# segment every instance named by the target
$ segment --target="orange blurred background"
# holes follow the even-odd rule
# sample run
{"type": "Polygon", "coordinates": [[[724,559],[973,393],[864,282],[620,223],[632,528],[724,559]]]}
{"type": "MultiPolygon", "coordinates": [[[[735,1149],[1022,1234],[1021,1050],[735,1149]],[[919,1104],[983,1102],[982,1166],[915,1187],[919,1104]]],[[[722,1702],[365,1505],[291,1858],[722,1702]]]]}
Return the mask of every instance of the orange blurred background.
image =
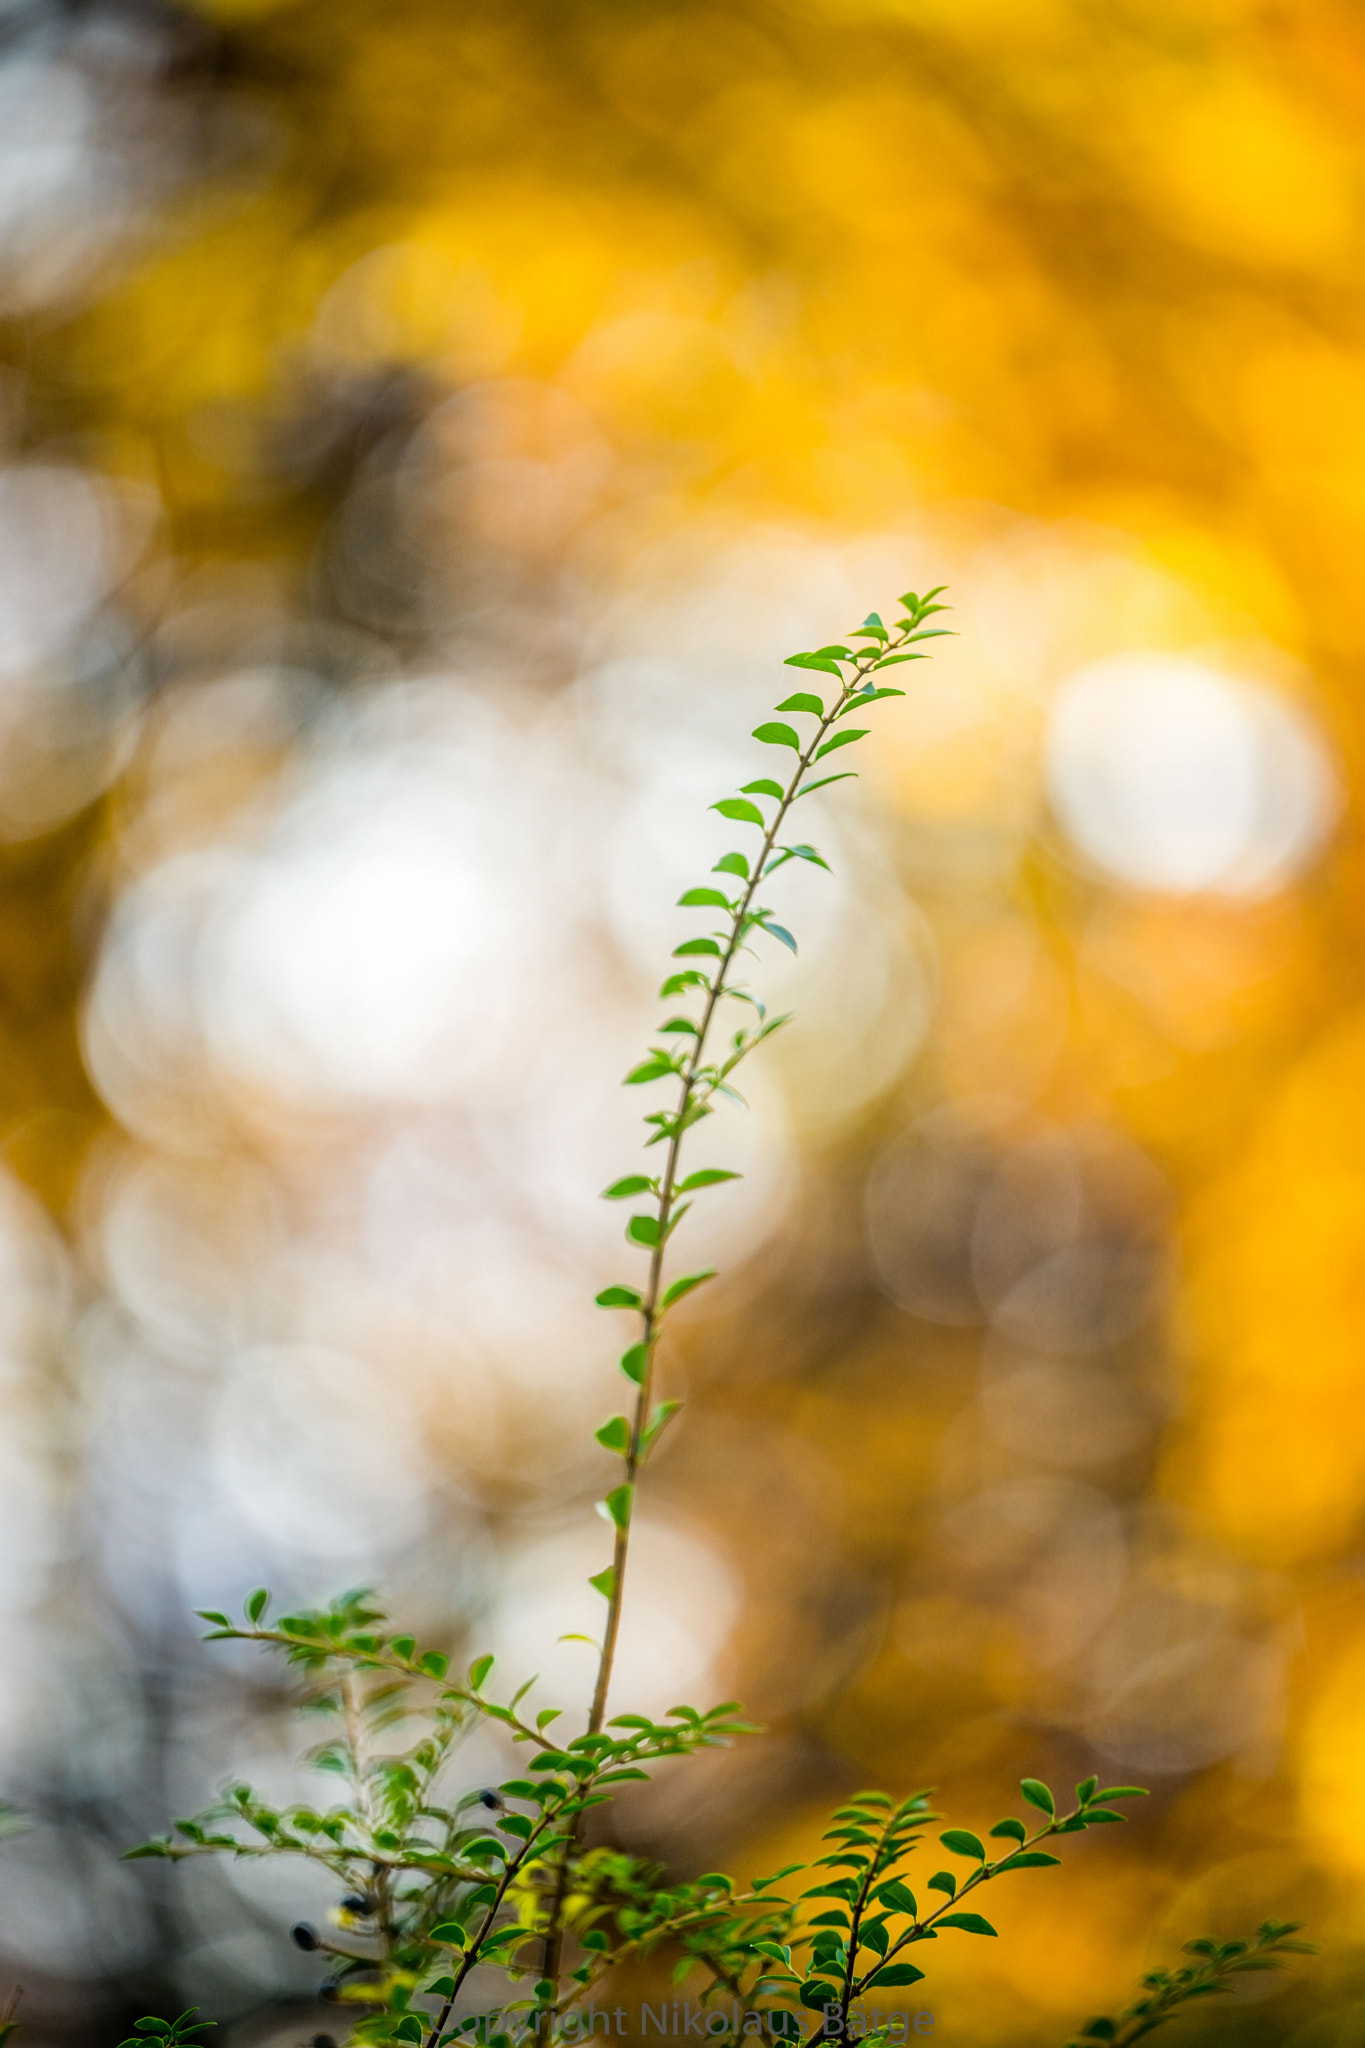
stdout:
{"type": "Polygon", "coordinates": [[[857,791],[811,801],[836,876],[782,876],[801,960],[755,971],[797,1023],[708,1147],[747,1176],[687,1228],[725,1277],[681,1317],[666,1376],[690,1404],[650,1476],[617,1705],[742,1691],[769,1737],[621,1803],[617,1838],[688,1873],[733,1858],[743,1874],[809,1848],[823,1805],[860,1782],[939,1785],[964,1824],[994,1821],[1020,1772],[1148,1782],[1150,1807],[999,1907],[1000,1943],[943,1948],[929,1981],[939,2037],[967,2047],[1056,2041],[1189,1935],[1302,1916],[1327,1953],[1289,1988],[1183,2022],[1188,2037],[1328,2048],[1365,2028],[1365,1055],[1357,830],[1365,645],[1365,21],[1338,1],[784,0],[488,5],[20,0],[0,43],[0,745],[2,1229],[0,1790],[36,1820],[0,1852],[0,1976],[23,1980],[33,2043],[102,2043],[132,2013],[202,2003],[233,2042],[292,2043],[323,2017],[287,1923],[328,1900],[293,1872],[121,1867],[119,1850],[245,1770],[284,1796],[296,1780],[286,1696],[253,1659],[199,1649],[191,1613],[268,1581],[297,1601],[373,1580],[426,1637],[499,1649],[563,1700],[584,1695],[586,1652],[553,1639],[592,1622],[614,1337],[590,1298],[626,1258],[596,1190],[634,1164],[636,1106],[617,1084],[654,1022],[653,989],[685,922],[669,907],[728,844],[708,802],[754,769],[748,729],[786,689],[780,657],[839,635],[908,585],[949,584],[957,633],[884,712],[857,791]]]}

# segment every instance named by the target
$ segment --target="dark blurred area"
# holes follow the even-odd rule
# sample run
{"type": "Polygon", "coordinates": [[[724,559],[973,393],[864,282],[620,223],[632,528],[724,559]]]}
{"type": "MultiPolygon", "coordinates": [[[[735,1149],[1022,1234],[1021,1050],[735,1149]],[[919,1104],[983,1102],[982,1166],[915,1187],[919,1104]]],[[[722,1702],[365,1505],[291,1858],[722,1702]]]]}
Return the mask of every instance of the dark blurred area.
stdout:
{"type": "MultiPolygon", "coordinates": [[[[629,1258],[598,1189],[636,1163],[637,1105],[618,1084],[656,1022],[653,990],[687,921],[670,907],[730,843],[709,802],[756,770],[748,730],[785,691],[781,657],[833,638],[907,587],[949,583],[955,629],[866,746],[861,785],[812,798],[808,828],[837,871],[780,878],[800,957],[755,963],[760,992],[798,1020],[695,1154],[744,1171],[688,1220],[689,1260],[724,1273],[678,1320],[663,1390],[688,1402],[650,1474],[616,1686],[619,1707],[742,1694],[769,1734],[621,1799],[613,1838],[688,1875],[733,1858],[742,1875],[810,1853],[827,1803],[863,1783],[940,1786],[957,1822],[990,1825],[1020,1774],[1149,1783],[1149,1807],[1001,1906],[999,1944],[942,1945],[929,1984],[939,2039],[1044,2048],[1193,1936],[1302,1917],[1324,1958],[1183,2022],[1187,2039],[1347,2048],[1365,2027],[1365,1435],[1360,854],[1351,802],[1361,749],[1365,512],[1365,24],[1335,0],[1087,7],[1082,0],[736,0],[735,6],[234,0],[174,6],[0,7],[0,1614],[0,1790],[33,1824],[0,1844],[0,1988],[22,1981],[25,2044],[101,2048],[137,2013],[203,2005],[227,2043],[292,2045],[330,2022],[288,1925],[333,1904],[324,1875],[275,1865],[123,1865],[122,1850],[244,1774],[281,1799],[306,1794],[288,1685],[256,1656],[200,1646],[194,1614],[269,1582],[290,1603],[373,1583],[424,1641],[541,1674],[532,1702],[582,1703],[602,1566],[600,1422],[619,1401],[613,1337],[591,1297],[629,1258]]],[[[457,1765],[477,1785],[507,1762],[479,1735],[457,1765]]]]}

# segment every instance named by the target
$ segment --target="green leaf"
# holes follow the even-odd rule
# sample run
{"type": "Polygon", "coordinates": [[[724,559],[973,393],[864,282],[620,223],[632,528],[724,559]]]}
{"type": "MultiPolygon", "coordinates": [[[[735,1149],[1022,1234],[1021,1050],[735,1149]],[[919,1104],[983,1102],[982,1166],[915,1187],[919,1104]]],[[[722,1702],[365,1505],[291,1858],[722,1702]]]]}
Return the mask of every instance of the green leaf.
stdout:
{"type": "Polygon", "coordinates": [[[678,900],[678,907],[692,907],[717,906],[730,911],[733,907],[729,898],[717,889],[703,886],[689,889],[678,900]]]}
{"type": "Polygon", "coordinates": [[[665,1292],[661,1301],[661,1307],[667,1308],[715,1275],[716,1269],[708,1269],[697,1273],[682,1277],[672,1283],[665,1292]]]}
{"type": "Polygon", "coordinates": [[[634,1489],[631,1485],[627,1484],[614,1489],[608,1494],[600,1505],[605,1508],[609,1517],[618,1529],[623,1530],[628,1528],[634,1489]]]}
{"type": "Polygon", "coordinates": [[[782,786],[777,782],[767,778],[760,778],[741,786],[744,794],[757,794],[780,800],[784,794],[782,786]]]}
{"type": "Polygon", "coordinates": [[[835,734],[818,748],[813,757],[813,761],[819,761],[833,751],[858,741],[867,735],[868,729],[848,728],[835,734]]]}
{"type": "Polygon", "coordinates": [[[1133,1786],[1120,1786],[1100,1789],[1094,1796],[1102,1803],[1118,1799],[1150,1796],[1147,1789],[1133,1786]]]}
{"type": "Polygon", "coordinates": [[[660,1227],[657,1216],[637,1215],[630,1218],[626,1228],[626,1236],[631,1243],[648,1248],[653,1248],[659,1243],[660,1227]]]}
{"type": "Polygon", "coordinates": [[[643,1433],[642,1444],[644,1449],[650,1449],[676,1413],[680,1411],[681,1403],[674,1401],[668,1401],[657,1404],[648,1427],[643,1433]]]}
{"type": "Polygon", "coordinates": [[[687,970],[668,977],[662,985],[659,992],[660,999],[664,1000],[682,993],[687,989],[696,987],[709,988],[710,984],[706,976],[695,970],[687,970]]]}
{"type": "Polygon", "coordinates": [[[726,798],[709,806],[731,820],[756,824],[761,828],[765,826],[764,817],[755,805],[740,798],[726,798]]]}
{"type": "Polygon", "coordinates": [[[778,857],[769,866],[765,874],[771,873],[775,867],[783,860],[794,857],[814,864],[828,872],[832,872],[828,864],[815,848],[807,844],[800,843],[780,848],[778,857]]]}
{"type": "Polygon", "coordinates": [[[1021,1779],[1021,1791],[1025,1800],[1050,1818],[1055,1817],[1056,1808],[1054,1798],[1049,1788],[1043,1782],[1030,1778],[1021,1779]]]}
{"type": "Polygon", "coordinates": [[[611,1601],[615,1594],[616,1575],[614,1566],[609,1566],[603,1571],[589,1578],[588,1582],[604,1599],[611,1601]]]}
{"type": "Polygon", "coordinates": [[[466,1943],[466,1931],[459,1921],[443,1921],[432,1928],[428,1938],[435,1943],[463,1948],[466,1943]]]}
{"type": "Polygon", "coordinates": [[[798,951],[797,943],[792,935],[786,928],[767,918],[759,918],[754,921],[760,928],[783,943],[795,955],[798,951]]]}
{"type": "Polygon", "coordinates": [[[646,1344],[637,1344],[629,1348],[622,1356],[619,1362],[623,1374],[636,1385],[641,1384],[648,1361],[649,1350],[646,1344]]]}
{"type": "Polygon", "coordinates": [[[957,1889],[957,1882],[955,1877],[952,1873],[945,1871],[938,1871],[928,1881],[928,1888],[946,1893],[949,1898],[955,1898],[957,1889]]]}
{"type": "Polygon", "coordinates": [[[1091,1806],[1086,1809],[1084,1816],[1084,1824],[1104,1823],[1121,1823],[1126,1820],[1126,1816],[1098,1806],[1091,1806]]]}
{"type": "Polygon", "coordinates": [[[424,2037],[422,2023],[415,2015],[409,2014],[400,2019],[394,2028],[393,2039],[421,2044],[424,2037]]]}
{"type": "Polygon", "coordinates": [[[842,684],[843,678],[842,672],[835,659],[816,653],[801,653],[785,658],[784,665],[796,666],[809,669],[823,670],[835,676],[842,684]]]}
{"type": "Polygon", "coordinates": [[[1098,1780],[1097,1776],[1092,1775],[1076,1786],[1076,1797],[1078,1805],[1084,1806],[1087,1802],[1095,1796],[1098,1780]]]}
{"type": "Polygon", "coordinates": [[[934,1923],[938,1928],[951,1927],[981,1935],[995,1937],[998,1932],[981,1915],[970,1912],[961,1912],[941,1917],[934,1923]]]}
{"type": "Polygon", "coordinates": [[[647,1177],[640,1175],[630,1175],[619,1180],[603,1191],[601,1198],[609,1200],[620,1200],[636,1194],[652,1190],[652,1183],[647,1177]]]}
{"type": "Polygon", "coordinates": [[[1001,1861],[996,1867],[996,1874],[1023,1868],[1041,1868],[1058,1864],[1060,1859],[1045,1852],[1033,1850],[1021,1850],[1001,1861]]]}
{"type": "Polygon", "coordinates": [[[259,1622],[269,1603],[270,1595],[267,1588],[257,1588],[249,1597],[245,1604],[245,1611],[248,1619],[254,1625],[259,1622]]]}
{"type": "Polygon", "coordinates": [[[939,1835],[939,1839],[942,1845],[948,1848],[952,1853],[981,1861],[985,1861],[986,1853],[983,1843],[972,1832],[962,1829],[951,1829],[939,1835]]]}
{"type": "Polygon", "coordinates": [[[830,775],[810,784],[805,785],[798,793],[798,798],[803,797],[843,779],[859,779],[855,771],[846,771],[839,774],[830,775]]]}
{"type": "Polygon", "coordinates": [[[1009,1838],[1022,1843],[1027,1837],[1027,1831],[1023,1823],[1012,1817],[1001,1821],[991,1828],[990,1835],[994,1838],[1009,1838]]]}
{"type": "Polygon", "coordinates": [[[616,1415],[595,1432],[596,1439],[605,1449],[622,1456],[628,1455],[631,1439],[631,1428],[625,1415],[616,1415]]]}
{"type": "Polygon", "coordinates": [[[752,736],[763,743],[780,745],[799,752],[801,744],[797,734],[788,724],[777,722],[767,722],[754,729],[752,736]]]}
{"type": "Polygon", "coordinates": [[[641,1297],[636,1290],[622,1285],[614,1285],[604,1289],[595,1296],[596,1305],[606,1308],[630,1308],[637,1309],[641,1307],[641,1297]]]}
{"type": "Polygon", "coordinates": [[[680,1194],[743,1177],[740,1173],[721,1169],[700,1169],[690,1175],[678,1185],[676,1192],[680,1194]]]}
{"type": "Polygon", "coordinates": [[[882,1966],[863,1982],[863,1990],[905,1986],[921,1980],[925,1973],[909,1964],[892,1964],[882,1966]]]}
{"type": "Polygon", "coordinates": [[[532,1930],[524,1925],[516,1924],[509,1924],[497,1928],[485,1938],[481,1945],[481,1952],[514,1947],[531,1937],[532,1930]]]}
{"type": "Polygon", "coordinates": [[[918,1918],[917,1904],[914,1895],[900,1879],[894,1879],[878,1887],[875,1893],[876,1900],[884,1906],[913,1918],[918,1918]]]}
{"type": "Polygon", "coordinates": [[[809,693],[798,693],[789,697],[774,708],[779,712],[805,712],[820,718],[824,717],[824,705],[821,699],[809,693]]]}
{"type": "MultiPolygon", "coordinates": [[[[623,1085],[639,1085],[674,1075],[677,1070],[666,1060],[655,1056],[641,1063],[624,1077],[623,1085]]],[[[700,943],[710,945],[714,951],[719,951],[712,942],[691,942],[694,948],[700,943]]]]}
{"type": "Polygon", "coordinates": [[[890,665],[911,661],[929,658],[926,654],[912,652],[890,654],[885,656],[874,665],[878,669],[890,665]]]}
{"type": "MultiPolygon", "coordinates": [[[[722,957],[722,948],[715,940],[707,937],[699,937],[684,942],[673,949],[673,957],[681,957],[703,955],[722,957]]],[[[659,1071],[664,1072],[673,1070],[664,1066],[659,1071]]],[[[633,1075],[630,1079],[639,1078],[633,1075]]]]}
{"type": "Polygon", "coordinates": [[[493,1668],[495,1659],[492,1653],[485,1653],[473,1662],[469,1668],[468,1677],[469,1687],[475,1692],[479,1691],[493,1668]]]}
{"type": "Polygon", "coordinates": [[[819,2012],[828,2004],[837,2004],[839,1994],[837,1986],[817,1978],[811,1978],[802,1984],[798,1995],[801,2004],[812,2010],[819,2012]]]}

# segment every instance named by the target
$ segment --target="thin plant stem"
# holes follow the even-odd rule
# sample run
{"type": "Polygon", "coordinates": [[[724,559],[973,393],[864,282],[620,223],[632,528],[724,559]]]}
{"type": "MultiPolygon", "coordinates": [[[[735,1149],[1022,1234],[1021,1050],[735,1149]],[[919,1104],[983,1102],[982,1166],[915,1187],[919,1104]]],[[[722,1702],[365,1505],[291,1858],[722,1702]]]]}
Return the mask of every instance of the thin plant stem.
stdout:
{"type": "MultiPolygon", "coordinates": [[[[338,1691],[347,1745],[350,1752],[358,1808],[369,1835],[373,1839],[375,1819],[364,1741],[363,1713],[358,1698],[354,1671],[346,1670],[340,1676],[338,1691]]],[[[394,1932],[392,1913],[392,1869],[384,1860],[374,1859],[371,1867],[378,1910],[377,1919],[383,1961],[387,1964],[391,1956],[394,1932]]]]}
{"type": "Polygon", "coordinates": [[[476,1936],[465,1953],[456,1971],[452,1987],[433,2022],[424,2048],[435,2048],[449,2019],[460,1990],[474,1966],[481,1958],[480,1952],[484,1941],[492,1929],[507,1892],[539,1838],[556,1817],[547,1814],[527,1839],[520,1852],[509,1860],[496,1887],[494,1898],[488,1905],[476,1936]]]}
{"type": "MultiPolygon", "coordinates": [[[[631,1489],[625,1514],[615,1532],[610,1596],[588,1726],[589,1733],[598,1733],[604,1724],[624,1602],[635,1487],[643,1461],[654,1382],[654,1366],[661,1319],[664,1263],[688,1112],[703,1084],[703,1064],[708,1038],[722,998],[728,993],[727,979],[747,932],[749,914],[790,808],[800,794],[802,782],[830,730],[855,697],[873,665],[904,644],[922,621],[918,608],[901,631],[859,654],[833,705],[818,721],[765,833],[744,890],[732,909],[730,937],[710,984],[696,1035],[682,1073],[678,1101],[657,1196],[657,1231],[640,1312],[644,1361],[635,1399],[623,1483],[631,1489]]],[[[563,1944],[563,1918],[573,1851],[579,1840],[578,1827],[567,1845],[553,1895],[542,1957],[542,1974],[556,1986],[547,2031],[554,2021],[563,1944]]]]}
{"type": "MultiPolygon", "coordinates": [[[[767,830],[743,892],[731,911],[732,927],[728,943],[710,985],[697,1032],[681,1077],[680,1093],[657,1198],[658,1233],[651,1254],[647,1283],[641,1306],[641,1340],[646,1355],[634,1406],[630,1444],[625,1461],[625,1484],[634,1487],[641,1465],[653,1388],[654,1361],[660,1324],[664,1261],[688,1111],[699,1088],[708,1037],[722,999],[729,991],[727,979],[748,928],[748,917],[785,819],[820,746],[858,691],[870,665],[904,643],[908,631],[858,657],[851,680],[845,683],[832,709],[821,718],[799,761],[767,830]]],[[[604,1722],[623,1606],[632,1517],[628,1509],[615,1537],[612,1586],[589,1722],[589,1732],[598,1733],[604,1722]]]]}

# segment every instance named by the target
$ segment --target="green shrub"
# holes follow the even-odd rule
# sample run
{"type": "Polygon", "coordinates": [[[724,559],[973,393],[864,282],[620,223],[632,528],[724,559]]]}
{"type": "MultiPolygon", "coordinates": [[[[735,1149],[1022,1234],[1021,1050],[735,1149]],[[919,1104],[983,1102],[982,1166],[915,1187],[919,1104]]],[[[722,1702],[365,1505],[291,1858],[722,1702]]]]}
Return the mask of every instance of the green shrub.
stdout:
{"type": "MultiPolygon", "coordinates": [[[[820,1857],[742,1885],[721,1872],[676,1885],[645,1860],[586,1842],[584,1816],[659,1765],[754,1733],[735,1703],[674,1706],[661,1720],[609,1707],[638,1488],[652,1452],[680,1405],[655,1393],[659,1340],[672,1309],[713,1275],[672,1269],[672,1240],[693,1202],[735,1175],[718,1167],[683,1168],[689,1137],[735,1089],[736,1070],[782,1025],[740,979],[741,964],[761,937],[797,948],[767,901],[774,876],[793,859],[826,866],[818,848],[794,836],[792,810],[807,794],[851,776],[847,750],[869,734],[852,719],[899,692],[888,671],[928,655],[940,592],[907,593],[891,627],[872,613],[846,642],[788,657],[804,681],[753,734],[785,764],[713,805],[745,838],[679,900],[712,920],[678,947],[659,999],[671,1008],[626,1085],[648,1089],[644,1142],[659,1164],[617,1179],[604,1197],[630,1205],[624,1236],[645,1270],[600,1291],[598,1305],[636,1320],[620,1364],[630,1399],[595,1434],[614,1467],[601,1506],[613,1529],[613,1555],[591,1582],[605,1603],[595,1688],[586,1726],[564,1735],[560,1710],[520,1711],[531,1682],[500,1698],[487,1655],[453,1675],[446,1655],[393,1628],[368,1591],[351,1592],[323,1611],[271,1616],[265,1590],[251,1594],[241,1623],[210,1611],[211,1639],[248,1639],[284,1658],[301,1680],[301,1703],[325,1728],[309,1760],[337,1795],[331,1803],[277,1807],[243,1783],[133,1856],[300,1857],[331,1872],[340,1902],[327,1932],[299,1923],[294,1942],[328,1958],[329,1990],[357,2043],[413,2043],[577,2039],[581,2012],[625,1962],[666,1957],[674,1985],[694,1984],[718,2040],[748,2033],[845,2035],[855,2009],[918,1983],[929,1941],[996,1936],[979,1908],[985,1887],[1056,1864],[1063,1839],[1123,1819],[1116,1803],[1143,1796],[1141,1788],[1082,1782],[1068,1805],[1033,1778],[1019,1788],[1028,1817],[1005,1816],[984,1841],[963,1828],[940,1829],[929,1791],[858,1793],[832,1815],[820,1857]],[[492,1788],[450,1792],[450,1759],[462,1735],[481,1722],[493,1722],[526,1752],[524,1771],[492,1788]],[[912,1890],[912,1861],[928,1842],[947,1854],[912,1890]],[[475,1969],[502,1980],[504,1995],[470,2004],[475,1969]]],[[[1196,1964],[1146,1979],[1143,1998],[1116,2019],[1093,2019],[1078,2040],[1126,2044],[1243,1971],[1275,1967],[1295,1929],[1267,1923],[1252,1943],[1194,1944],[1196,1964]]],[[[189,2013],[173,2024],[143,2020],[138,2037],[180,2041],[198,2030],[189,2013]]],[[[875,2006],[871,2042],[894,2038],[875,2006]]]]}

